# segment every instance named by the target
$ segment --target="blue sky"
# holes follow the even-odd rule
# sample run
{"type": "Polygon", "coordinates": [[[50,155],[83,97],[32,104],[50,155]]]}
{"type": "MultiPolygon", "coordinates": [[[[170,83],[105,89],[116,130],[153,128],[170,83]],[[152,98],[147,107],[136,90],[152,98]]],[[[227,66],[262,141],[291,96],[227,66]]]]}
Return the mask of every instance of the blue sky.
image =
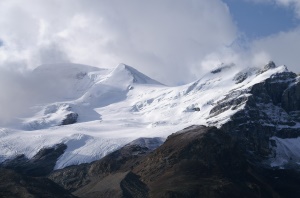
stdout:
{"type": "Polygon", "coordinates": [[[222,0],[227,4],[239,30],[245,34],[250,40],[264,37],[284,31],[289,31],[295,28],[299,25],[299,19],[296,18],[294,11],[292,7],[286,7],[280,6],[274,3],[256,3],[247,1],[239,0],[222,0]]]}

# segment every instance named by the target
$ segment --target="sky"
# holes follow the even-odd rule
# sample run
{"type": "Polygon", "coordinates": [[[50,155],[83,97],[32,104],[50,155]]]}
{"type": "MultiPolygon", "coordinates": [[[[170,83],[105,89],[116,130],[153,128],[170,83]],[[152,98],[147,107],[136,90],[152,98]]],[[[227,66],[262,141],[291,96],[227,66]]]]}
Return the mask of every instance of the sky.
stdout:
{"type": "Polygon", "coordinates": [[[292,6],[281,6],[278,4],[266,1],[265,3],[255,3],[254,1],[232,0],[223,0],[228,6],[235,22],[240,32],[242,32],[246,35],[248,39],[252,40],[269,36],[284,31],[290,31],[295,28],[299,25],[299,18],[295,17],[295,13],[292,6]]]}
{"type": "Polygon", "coordinates": [[[108,0],[25,0],[0,0],[0,102],[2,111],[5,106],[8,112],[13,105],[18,112],[18,107],[24,104],[12,104],[12,98],[28,98],[29,101],[41,94],[43,87],[43,82],[36,82],[26,77],[26,73],[43,64],[70,62],[105,68],[114,68],[120,63],[128,64],[151,77],[167,85],[178,85],[191,82],[198,79],[204,74],[223,63],[228,64],[234,63],[239,66],[244,67],[256,66],[260,67],[272,60],[279,65],[286,64],[291,71],[300,72],[299,60],[300,42],[300,0],[154,0],[108,0]],[[42,86],[32,89],[32,85],[37,84],[42,86]]]}
{"type": "Polygon", "coordinates": [[[42,64],[64,62],[73,62],[107,68],[112,68],[121,63],[128,64],[168,85],[175,85],[190,82],[199,78],[206,72],[222,63],[235,63],[242,66],[260,66],[273,59],[278,64],[287,64],[291,70],[299,72],[298,59],[300,28],[300,0],[189,0],[185,1],[175,0],[155,0],[151,1],[141,0],[130,0],[126,1],[116,0],[107,1],[103,0],[27,0],[25,5],[22,0],[0,0],[0,67],[12,70],[21,70],[32,69],[42,64]]]}

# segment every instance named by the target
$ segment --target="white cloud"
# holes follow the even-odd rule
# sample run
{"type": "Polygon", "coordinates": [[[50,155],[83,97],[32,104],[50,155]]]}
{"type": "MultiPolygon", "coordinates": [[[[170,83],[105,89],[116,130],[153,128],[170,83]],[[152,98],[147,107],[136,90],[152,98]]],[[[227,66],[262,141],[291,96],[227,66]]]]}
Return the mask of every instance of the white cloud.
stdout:
{"type": "Polygon", "coordinates": [[[14,62],[18,61],[33,67],[43,63],[69,61],[105,67],[113,67],[122,62],[129,64],[166,83],[175,84],[178,80],[186,82],[190,81],[201,74],[201,67],[197,64],[202,58],[216,50],[232,43],[236,36],[236,29],[226,5],[220,0],[204,0],[200,1],[192,0],[187,1],[173,0],[158,1],[132,0],[127,1],[115,0],[108,1],[102,0],[54,0],[50,1],[30,0],[25,1],[17,0],[5,0],[0,2],[0,38],[4,43],[5,47],[0,47],[0,63],[14,62]]]}
{"type": "MultiPolygon", "coordinates": [[[[300,45],[298,41],[300,40],[300,24],[295,28],[287,31],[283,31],[264,37],[251,41],[248,45],[249,49],[245,51],[246,50],[238,50],[238,57],[243,57],[242,60],[244,59],[247,62],[255,66],[260,65],[269,60],[273,60],[276,64],[280,65],[284,64],[287,65],[289,70],[296,72],[300,72],[299,61],[299,57],[298,53],[300,49],[300,45]],[[247,56],[248,58],[244,57],[247,56]]],[[[243,0],[245,1],[255,3],[261,3],[272,6],[276,5],[293,10],[297,21],[300,19],[300,0],[243,0]]]]}
{"type": "Polygon", "coordinates": [[[275,0],[277,4],[282,5],[286,7],[291,7],[293,8],[295,12],[297,17],[300,18],[300,0],[275,0]]]}
{"type": "Polygon", "coordinates": [[[33,79],[26,77],[26,68],[34,68],[43,63],[73,62],[103,67],[114,67],[121,62],[131,65],[162,82],[169,84],[185,83],[194,80],[202,75],[204,70],[202,60],[209,54],[232,43],[236,37],[236,28],[226,5],[220,0],[204,0],[200,1],[194,0],[183,1],[179,0],[130,0],[126,1],[118,0],[53,0],[49,1],[35,0],[0,0],[0,7],[0,110],[0,122],[6,122],[26,111],[28,107],[36,103],[45,102],[50,96],[52,86],[41,79],[33,79]]]}
{"type": "Polygon", "coordinates": [[[288,66],[289,70],[297,72],[300,72],[300,69],[299,64],[300,66],[299,56],[300,46],[298,41],[300,40],[300,27],[295,29],[288,32],[283,32],[264,38],[254,41],[252,45],[252,51],[257,52],[257,51],[261,51],[267,54],[269,54],[270,58],[276,62],[278,64],[284,64],[288,66]]]}

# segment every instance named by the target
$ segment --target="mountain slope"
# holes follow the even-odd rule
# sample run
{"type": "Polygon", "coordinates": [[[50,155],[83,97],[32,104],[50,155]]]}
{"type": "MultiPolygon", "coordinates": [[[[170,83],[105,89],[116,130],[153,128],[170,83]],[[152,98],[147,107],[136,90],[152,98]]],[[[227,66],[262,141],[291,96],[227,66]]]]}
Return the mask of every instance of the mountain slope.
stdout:
{"type": "MultiPolygon", "coordinates": [[[[261,165],[250,163],[244,148],[233,138],[227,133],[214,127],[196,126],[192,126],[170,135],[164,143],[155,150],[150,150],[146,147],[137,144],[140,140],[131,143],[112,153],[101,159],[90,164],[83,164],[76,166],[71,166],[54,172],[50,174],[49,178],[63,187],[71,191],[78,197],[151,197],[219,197],[298,197],[300,193],[298,186],[300,179],[299,171],[290,170],[267,168],[261,165]]],[[[154,138],[147,141],[156,142],[154,138]]]]}
{"type": "Polygon", "coordinates": [[[299,76],[287,70],[286,66],[277,66],[272,62],[261,68],[251,68],[241,69],[234,65],[222,65],[205,75],[197,81],[189,84],[177,87],[169,87],[163,85],[128,66],[121,64],[112,70],[97,69],[78,65],[58,65],[63,71],[51,66],[41,70],[56,74],[73,86],[81,85],[81,91],[64,87],[58,87],[67,92],[75,91],[66,98],[57,95],[57,102],[37,105],[33,114],[21,120],[20,125],[16,124],[10,128],[0,128],[0,162],[13,157],[17,154],[24,154],[29,158],[33,157],[41,148],[48,147],[61,143],[67,144],[67,149],[57,162],[55,168],[58,169],[71,165],[89,162],[99,159],[137,138],[142,137],[160,137],[165,138],[173,132],[192,125],[216,126],[239,140],[242,145],[259,160],[268,159],[266,163],[275,166],[283,166],[290,162],[296,164],[300,162],[299,147],[295,146],[299,143],[299,86],[299,76]],[[83,71],[87,71],[79,78],[75,78],[83,71]],[[293,156],[291,161],[289,156],[293,156]]]}
{"type": "Polygon", "coordinates": [[[21,198],[35,197],[56,198],[60,197],[63,198],[76,198],[72,194],[47,178],[41,178],[31,177],[24,175],[19,174],[11,170],[0,168],[0,197],[21,198]]]}

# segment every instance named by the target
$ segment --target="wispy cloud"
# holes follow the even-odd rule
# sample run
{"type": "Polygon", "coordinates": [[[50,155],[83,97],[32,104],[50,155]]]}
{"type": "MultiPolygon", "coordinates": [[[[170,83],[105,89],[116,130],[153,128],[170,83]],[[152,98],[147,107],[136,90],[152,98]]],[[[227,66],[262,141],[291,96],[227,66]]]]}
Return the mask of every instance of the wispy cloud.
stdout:
{"type": "Polygon", "coordinates": [[[157,0],[151,1],[130,0],[126,1],[114,0],[110,1],[98,0],[82,0],[48,1],[28,0],[26,4],[19,0],[1,1],[0,8],[0,37],[6,45],[0,49],[3,55],[0,59],[2,63],[18,60],[32,67],[45,63],[69,61],[105,67],[113,67],[122,62],[132,65],[150,75],[154,75],[165,83],[174,84],[179,78],[186,77],[180,80],[187,82],[202,74],[202,70],[197,63],[207,55],[218,49],[231,44],[236,37],[236,28],[226,4],[219,0],[187,1],[171,0],[161,1],[157,0]],[[192,73],[190,68],[198,73],[192,73]]]}

